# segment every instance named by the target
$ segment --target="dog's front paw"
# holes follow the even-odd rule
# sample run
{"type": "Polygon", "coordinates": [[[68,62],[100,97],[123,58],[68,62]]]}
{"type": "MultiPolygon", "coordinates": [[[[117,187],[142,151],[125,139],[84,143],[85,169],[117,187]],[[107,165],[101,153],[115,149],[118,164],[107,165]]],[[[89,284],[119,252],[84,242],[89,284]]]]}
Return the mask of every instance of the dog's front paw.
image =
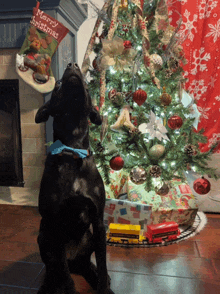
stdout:
{"type": "Polygon", "coordinates": [[[103,288],[101,289],[100,290],[98,286],[97,293],[98,294],[115,294],[110,288],[103,290],[103,288]]]}
{"type": "Polygon", "coordinates": [[[72,279],[71,279],[65,282],[61,284],[63,285],[47,284],[43,284],[37,293],[38,294],[59,294],[63,293],[68,294],[80,294],[80,293],[76,291],[74,283],[72,279]]]}

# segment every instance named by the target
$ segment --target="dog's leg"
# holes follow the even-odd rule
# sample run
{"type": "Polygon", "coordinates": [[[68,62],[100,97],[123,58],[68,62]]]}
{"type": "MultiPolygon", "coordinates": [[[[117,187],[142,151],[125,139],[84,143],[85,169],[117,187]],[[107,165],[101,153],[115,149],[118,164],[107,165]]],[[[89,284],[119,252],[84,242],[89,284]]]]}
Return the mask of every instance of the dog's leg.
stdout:
{"type": "Polygon", "coordinates": [[[106,233],[102,217],[101,219],[96,218],[96,219],[93,224],[93,232],[95,243],[95,254],[97,266],[98,280],[97,294],[108,294],[113,293],[110,289],[108,281],[107,267],[106,262],[106,233]]]}
{"type": "MultiPolygon", "coordinates": [[[[83,257],[77,258],[73,260],[68,260],[68,264],[70,272],[76,274],[83,276],[85,279],[93,289],[93,290],[97,290],[98,282],[98,277],[97,268],[91,261],[90,263],[90,258],[89,256],[87,257],[83,257]]],[[[108,284],[110,288],[110,282],[111,280],[108,274],[108,284]]],[[[114,292],[109,292],[112,293],[114,292]]]]}
{"type": "Polygon", "coordinates": [[[38,241],[40,252],[41,257],[46,267],[46,273],[45,278],[43,284],[37,294],[58,294],[62,293],[69,294],[76,294],[75,286],[70,274],[66,258],[66,253],[64,244],[60,242],[59,238],[55,238],[49,235],[47,230],[45,233],[41,231],[38,237],[38,241]]]}
{"type": "Polygon", "coordinates": [[[85,279],[90,285],[94,290],[97,290],[98,280],[97,268],[96,267],[93,263],[90,262],[90,257],[82,257],[72,260],[68,260],[68,264],[70,272],[76,274],[83,276],[85,279]]]}

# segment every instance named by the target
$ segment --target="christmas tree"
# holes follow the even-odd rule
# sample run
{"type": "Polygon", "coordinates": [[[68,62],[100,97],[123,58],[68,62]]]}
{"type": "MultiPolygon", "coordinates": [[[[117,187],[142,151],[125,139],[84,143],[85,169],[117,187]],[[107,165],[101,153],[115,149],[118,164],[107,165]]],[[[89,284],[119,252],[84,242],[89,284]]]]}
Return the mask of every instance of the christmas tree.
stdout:
{"type": "MultiPolygon", "coordinates": [[[[90,141],[96,157],[96,161],[104,176],[105,182],[109,184],[109,172],[111,168],[115,170],[124,169],[132,181],[137,184],[145,183],[145,187],[147,191],[153,190],[162,195],[167,194],[171,181],[175,178],[186,182],[185,171],[192,169],[199,174],[217,178],[215,170],[208,167],[208,160],[216,145],[212,146],[208,153],[200,153],[199,144],[207,141],[203,134],[203,130],[197,131],[199,115],[195,102],[184,89],[183,67],[185,63],[184,54],[181,45],[183,41],[178,34],[178,27],[174,28],[169,23],[168,12],[165,0],[119,0],[111,1],[105,3],[98,16],[83,62],[82,71],[87,79],[90,92],[103,117],[103,123],[101,127],[90,126],[90,141]],[[92,52],[96,54],[92,63],[89,57],[92,52]]],[[[198,179],[197,190],[203,194],[207,193],[210,187],[208,179],[198,179]]]]}

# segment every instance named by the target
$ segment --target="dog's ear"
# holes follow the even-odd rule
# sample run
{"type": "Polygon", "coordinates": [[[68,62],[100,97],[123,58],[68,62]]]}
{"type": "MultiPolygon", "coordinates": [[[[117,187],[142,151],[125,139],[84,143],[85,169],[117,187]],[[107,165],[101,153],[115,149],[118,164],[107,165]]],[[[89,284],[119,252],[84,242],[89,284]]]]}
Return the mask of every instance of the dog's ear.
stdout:
{"type": "Polygon", "coordinates": [[[44,104],[44,105],[39,108],[35,117],[35,122],[38,123],[46,122],[48,119],[50,115],[50,99],[49,101],[44,104]]]}
{"type": "Polygon", "coordinates": [[[95,106],[92,105],[89,117],[91,122],[94,124],[99,125],[103,124],[102,123],[102,119],[98,111],[95,107],[95,106]]]}

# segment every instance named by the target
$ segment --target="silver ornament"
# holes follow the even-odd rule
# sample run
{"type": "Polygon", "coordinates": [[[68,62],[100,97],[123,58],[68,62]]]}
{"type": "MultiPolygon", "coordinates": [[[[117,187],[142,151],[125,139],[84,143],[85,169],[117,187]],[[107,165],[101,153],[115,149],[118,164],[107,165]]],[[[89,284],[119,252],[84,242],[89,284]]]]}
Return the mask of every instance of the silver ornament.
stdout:
{"type": "Polygon", "coordinates": [[[164,184],[160,187],[156,187],[155,190],[155,191],[158,195],[163,196],[167,195],[169,191],[169,187],[166,183],[162,183],[164,184]]]}
{"type": "Polygon", "coordinates": [[[132,182],[138,185],[143,184],[146,180],[146,170],[145,172],[144,168],[140,167],[135,167],[137,168],[133,168],[130,172],[130,178],[132,182]]]}

